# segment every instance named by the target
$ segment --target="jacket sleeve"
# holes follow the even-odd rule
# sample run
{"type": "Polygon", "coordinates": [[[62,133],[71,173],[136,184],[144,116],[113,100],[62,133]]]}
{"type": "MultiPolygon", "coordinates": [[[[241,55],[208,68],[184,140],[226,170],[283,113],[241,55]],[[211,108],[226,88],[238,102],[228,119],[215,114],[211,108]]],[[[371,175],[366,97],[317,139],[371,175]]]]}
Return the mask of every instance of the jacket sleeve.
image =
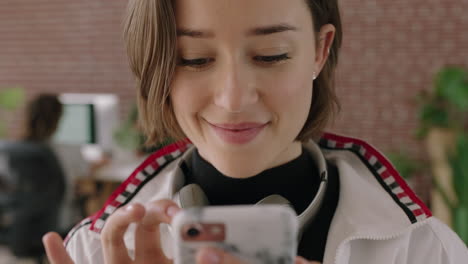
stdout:
{"type": "Polygon", "coordinates": [[[468,250],[467,246],[458,236],[455,232],[442,222],[438,218],[433,217],[431,225],[430,225],[435,236],[438,240],[442,249],[444,254],[441,256],[441,263],[448,264],[463,264],[468,263],[468,250]]]}
{"type": "Polygon", "coordinates": [[[90,224],[85,224],[78,227],[70,232],[69,237],[66,243],[66,248],[68,253],[73,260],[75,264],[103,264],[104,262],[102,249],[100,241],[100,235],[90,230],[89,231],[90,224]]]}

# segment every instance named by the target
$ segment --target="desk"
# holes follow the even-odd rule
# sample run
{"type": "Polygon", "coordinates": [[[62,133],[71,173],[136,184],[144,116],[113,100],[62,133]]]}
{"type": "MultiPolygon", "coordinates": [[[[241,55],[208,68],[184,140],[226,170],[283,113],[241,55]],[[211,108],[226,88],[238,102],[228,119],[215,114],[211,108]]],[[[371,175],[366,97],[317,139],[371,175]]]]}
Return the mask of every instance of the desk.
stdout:
{"type": "Polygon", "coordinates": [[[111,160],[111,162],[97,169],[94,173],[93,177],[94,179],[106,182],[118,182],[120,183],[127,179],[136,168],[147,159],[148,156],[136,157],[138,156],[131,156],[126,159],[120,158],[111,160]]]}

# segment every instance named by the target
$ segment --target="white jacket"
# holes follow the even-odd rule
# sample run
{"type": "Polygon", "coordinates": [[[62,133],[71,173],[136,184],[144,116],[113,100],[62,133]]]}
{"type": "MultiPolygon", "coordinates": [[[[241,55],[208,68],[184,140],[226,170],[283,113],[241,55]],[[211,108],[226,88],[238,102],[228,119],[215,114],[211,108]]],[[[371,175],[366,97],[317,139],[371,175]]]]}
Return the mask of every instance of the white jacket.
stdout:
{"type": "MultiPolygon", "coordinates": [[[[319,144],[308,142],[305,146],[319,166],[321,173],[326,171],[325,160],[335,165],[338,169],[340,184],[339,201],[329,231],[323,264],[363,264],[368,263],[391,264],[468,264],[468,250],[466,246],[451,229],[433,216],[427,208],[416,196],[384,156],[368,144],[360,140],[325,133],[319,144]]],[[[103,209],[93,216],[84,220],[71,231],[66,242],[67,249],[76,263],[104,263],[99,233],[109,215],[122,205],[135,202],[145,203],[166,198],[173,199],[184,184],[184,176],[179,166],[181,162],[190,160],[193,147],[186,143],[172,145],[151,155],[118,189],[109,199],[103,209]]],[[[133,253],[133,228],[125,234],[125,241],[131,255],[133,253]]]]}

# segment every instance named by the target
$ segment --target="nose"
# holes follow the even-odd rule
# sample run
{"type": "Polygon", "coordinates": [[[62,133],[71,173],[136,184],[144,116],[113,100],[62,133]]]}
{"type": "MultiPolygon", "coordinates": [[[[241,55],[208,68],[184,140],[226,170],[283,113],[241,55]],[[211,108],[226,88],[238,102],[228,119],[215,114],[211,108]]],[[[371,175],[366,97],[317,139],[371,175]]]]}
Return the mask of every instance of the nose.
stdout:
{"type": "Polygon", "coordinates": [[[259,96],[253,79],[252,72],[249,72],[246,65],[239,65],[239,63],[226,63],[216,79],[219,81],[214,98],[215,105],[231,113],[239,113],[245,111],[250,106],[258,101],[259,96]]]}

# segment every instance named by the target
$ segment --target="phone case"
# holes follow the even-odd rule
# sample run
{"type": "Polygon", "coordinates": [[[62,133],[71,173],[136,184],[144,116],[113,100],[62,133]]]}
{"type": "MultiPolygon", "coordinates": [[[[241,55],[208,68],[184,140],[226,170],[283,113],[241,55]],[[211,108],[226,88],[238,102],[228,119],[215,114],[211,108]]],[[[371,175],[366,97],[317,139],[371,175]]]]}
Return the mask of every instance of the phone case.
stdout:
{"type": "Polygon", "coordinates": [[[245,263],[262,264],[268,263],[289,264],[294,263],[297,252],[298,221],[295,213],[289,206],[275,205],[259,205],[255,206],[214,206],[186,209],[175,216],[172,223],[174,256],[175,264],[187,264],[196,263],[195,257],[198,248],[205,247],[216,247],[232,254],[245,263]]]}

